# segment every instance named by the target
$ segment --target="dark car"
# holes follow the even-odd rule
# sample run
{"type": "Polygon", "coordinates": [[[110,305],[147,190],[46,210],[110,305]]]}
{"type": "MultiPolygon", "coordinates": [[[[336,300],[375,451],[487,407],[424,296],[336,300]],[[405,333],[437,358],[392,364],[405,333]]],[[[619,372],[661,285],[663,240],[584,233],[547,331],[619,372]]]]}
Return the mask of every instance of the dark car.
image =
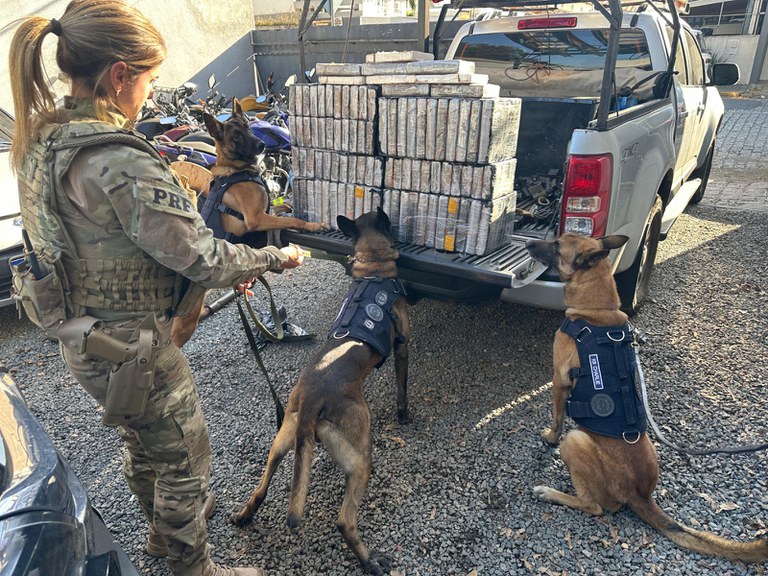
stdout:
{"type": "Polygon", "coordinates": [[[10,294],[11,286],[11,273],[8,264],[8,260],[22,252],[22,238],[21,231],[22,227],[16,181],[9,162],[9,154],[14,122],[13,117],[0,107],[0,307],[15,303],[10,294]]]}
{"type": "Polygon", "coordinates": [[[5,367],[0,364],[0,573],[4,576],[37,576],[56,575],[79,576],[138,576],[138,571],[114,539],[98,513],[91,505],[84,487],[58,452],[42,427],[30,411],[19,390],[5,367]]]}

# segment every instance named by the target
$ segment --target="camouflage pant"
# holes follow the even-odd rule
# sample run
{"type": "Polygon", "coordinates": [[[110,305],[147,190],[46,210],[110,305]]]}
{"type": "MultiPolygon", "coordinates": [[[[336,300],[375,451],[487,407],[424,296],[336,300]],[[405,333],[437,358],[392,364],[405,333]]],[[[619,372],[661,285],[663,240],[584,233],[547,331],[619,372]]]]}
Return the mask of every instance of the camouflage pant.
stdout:
{"type": "MultiPolygon", "coordinates": [[[[142,509],[167,544],[169,565],[175,575],[194,576],[200,575],[209,555],[203,501],[208,489],[211,459],[211,447],[196,388],[187,359],[164,335],[156,352],[153,388],[150,393],[144,415],[117,429],[126,446],[124,471],[129,487],[138,499],[142,509]]],[[[104,406],[111,364],[90,357],[76,354],[62,346],[62,354],[73,375],[88,393],[104,406]]]]}

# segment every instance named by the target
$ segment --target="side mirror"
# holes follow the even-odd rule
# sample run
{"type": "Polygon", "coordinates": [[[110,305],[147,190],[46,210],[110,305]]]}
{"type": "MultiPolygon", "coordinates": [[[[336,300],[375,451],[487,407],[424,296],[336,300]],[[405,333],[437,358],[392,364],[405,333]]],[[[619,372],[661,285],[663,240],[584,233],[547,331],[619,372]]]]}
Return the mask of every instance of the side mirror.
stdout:
{"type": "Polygon", "coordinates": [[[262,103],[266,102],[267,98],[263,95],[259,95],[261,96],[256,97],[255,101],[258,103],[262,103]]]}
{"type": "Polygon", "coordinates": [[[289,76],[285,82],[284,87],[288,87],[295,84],[297,79],[297,74],[292,74],[294,75],[289,76]]]}
{"type": "Polygon", "coordinates": [[[212,74],[208,77],[208,81],[207,81],[209,89],[212,90],[213,88],[216,84],[216,78],[214,74],[212,74]]]}
{"type": "Polygon", "coordinates": [[[711,75],[713,85],[720,86],[732,85],[737,83],[740,77],[740,70],[737,64],[733,63],[717,63],[712,64],[711,75]]]}

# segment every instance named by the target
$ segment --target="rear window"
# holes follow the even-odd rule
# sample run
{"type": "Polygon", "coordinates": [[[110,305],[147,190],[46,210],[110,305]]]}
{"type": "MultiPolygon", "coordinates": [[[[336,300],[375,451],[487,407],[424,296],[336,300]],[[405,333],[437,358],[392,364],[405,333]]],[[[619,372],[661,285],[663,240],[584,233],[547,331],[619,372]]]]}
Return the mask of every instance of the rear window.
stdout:
{"type": "MultiPolygon", "coordinates": [[[[454,58],[476,61],[481,73],[484,62],[493,63],[504,62],[514,69],[519,68],[541,67],[563,70],[591,70],[602,69],[607,51],[608,29],[584,29],[580,30],[543,30],[509,33],[500,33],[469,35],[463,38],[454,58]]],[[[617,67],[630,67],[651,70],[651,62],[645,34],[641,30],[633,29],[624,29],[621,33],[617,67]]]]}
{"type": "MultiPolygon", "coordinates": [[[[607,52],[609,29],[551,29],[500,33],[474,34],[465,36],[461,41],[453,58],[474,61],[477,73],[488,74],[490,82],[502,86],[502,95],[516,96],[599,97],[603,69],[607,52]]],[[[643,31],[638,29],[622,29],[616,67],[616,89],[633,84],[650,73],[652,67],[647,40],[643,31]]]]}

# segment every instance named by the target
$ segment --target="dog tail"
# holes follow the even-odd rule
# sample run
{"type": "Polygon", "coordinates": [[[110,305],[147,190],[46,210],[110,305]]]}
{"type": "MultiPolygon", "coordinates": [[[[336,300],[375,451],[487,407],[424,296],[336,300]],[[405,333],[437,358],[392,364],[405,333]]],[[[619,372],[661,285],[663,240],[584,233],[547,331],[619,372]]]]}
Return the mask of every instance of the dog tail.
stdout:
{"type": "Polygon", "coordinates": [[[765,561],[768,557],[768,539],[762,539],[746,542],[740,542],[724,538],[712,533],[693,529],[678,522],[667,514],[654,500],[637,498],[637,501],[629,503],[630,508],[642,519],[660,532],[679,546],[703,554],[723,557],[748,563],[756,563],[765,561]]]}
{"type": "Polygon", "coordinates": [[[316,407],[301,406],[298,411],[298,418],[294,450],[293,473],[288,505],[287,524],[292,529],[297,527],[304,511],[308,492],[312,464],[316,443],[316,429],[320,414],[323,407],[321,403],[316,407]]]}

